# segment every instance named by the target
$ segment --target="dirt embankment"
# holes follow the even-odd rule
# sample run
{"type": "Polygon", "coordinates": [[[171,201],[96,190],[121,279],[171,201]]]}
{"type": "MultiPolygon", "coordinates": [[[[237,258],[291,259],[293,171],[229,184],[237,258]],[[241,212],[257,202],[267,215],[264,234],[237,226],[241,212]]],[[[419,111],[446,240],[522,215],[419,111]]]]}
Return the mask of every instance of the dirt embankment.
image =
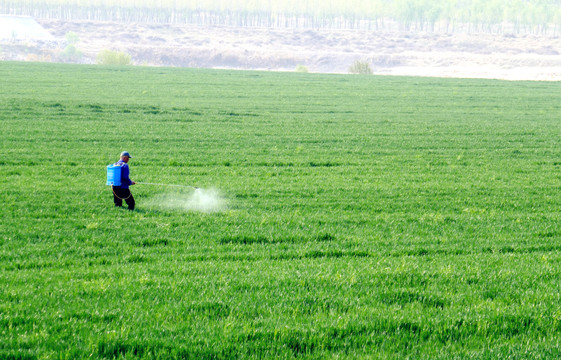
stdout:
{"type": "Polygon", "coordinates": [[[95,62],[96,53],[104,49],[123,51],[131,55],[134,63],[148,65],[273,70],[278,71],[294,71],[298,65],[304,65],[310,72],[347,73],[350,65],[357,60],[369,62],[375,74],[493,78],[517,80],[561,80],[561,39],[550,37],[480,34],[385,33],[368,31],[210,27],[151,24],[128,24],[97,22],[73,22],[53,20],[37,20],[55,38],[63,40],[68,32],[75,32],[80,40],[77,46],[84,55],[82,62],[95,62]]]}

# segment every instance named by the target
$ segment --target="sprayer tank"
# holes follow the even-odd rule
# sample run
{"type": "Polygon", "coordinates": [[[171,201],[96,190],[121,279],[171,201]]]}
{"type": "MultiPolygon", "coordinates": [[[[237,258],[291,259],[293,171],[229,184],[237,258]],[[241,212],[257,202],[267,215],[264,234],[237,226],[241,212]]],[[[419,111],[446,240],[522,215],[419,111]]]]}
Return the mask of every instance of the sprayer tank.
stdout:
{"type": "Polygon", "coordinates": [[[107,166],[107,184],[105,185],[120,186],[121,184],[121,166],[113,164],[107,166]]]}

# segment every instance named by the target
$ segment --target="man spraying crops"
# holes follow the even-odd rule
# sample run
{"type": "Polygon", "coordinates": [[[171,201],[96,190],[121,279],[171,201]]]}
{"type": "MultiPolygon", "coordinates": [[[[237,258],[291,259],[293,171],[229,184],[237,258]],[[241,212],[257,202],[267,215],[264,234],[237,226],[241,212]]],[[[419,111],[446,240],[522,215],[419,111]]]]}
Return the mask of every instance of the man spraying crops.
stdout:
{"type": "Polygon", "coordinates": [[[128,163],[131,157],[128,151],[123,151],[120,156],[120,160],[113,165],[120,167],[120,186],[112,186],[113,193],[115,206],[121,207],[124,199],[130,210],[134,210],[135,205],[135,201],[133,196],[129,188],[130,185],[134,185],[136,183],[130,179],[129,174],[129,168],[128,163]]]}

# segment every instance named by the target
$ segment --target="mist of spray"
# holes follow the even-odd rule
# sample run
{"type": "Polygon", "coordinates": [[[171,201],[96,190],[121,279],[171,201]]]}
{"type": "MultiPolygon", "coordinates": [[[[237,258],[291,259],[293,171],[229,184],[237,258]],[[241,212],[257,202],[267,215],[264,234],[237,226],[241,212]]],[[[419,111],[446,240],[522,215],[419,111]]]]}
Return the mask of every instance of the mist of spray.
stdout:
{"type": "Polygon", "coordinates": [[[155,197],[149,204],[158,208],[171,210],[190,211],[209,213],[216,212],[220,212],[226,210],[227,206],[227,202],[220,194],[218,190],[212,189],[202,189],[198,188],[189,194],[183,193],[167,193],[155,197]]]}

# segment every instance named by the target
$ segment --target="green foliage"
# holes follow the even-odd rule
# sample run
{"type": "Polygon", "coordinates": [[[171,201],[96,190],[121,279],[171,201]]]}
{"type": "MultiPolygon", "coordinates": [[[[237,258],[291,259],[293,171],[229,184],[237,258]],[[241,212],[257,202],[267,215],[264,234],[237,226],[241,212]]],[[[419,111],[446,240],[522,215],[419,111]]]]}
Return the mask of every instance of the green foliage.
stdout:
{"type": "Polygon", "coordinates": [[[79,38],[77,34],[73,32],[66,32],[66,39],[68,44],[65,48],[59,55],[60,60],[64,62],[75,62],[81,59],[83,55],[81,51],[77,48],[76,44],[79,42],[79,38]]]}
{"type": "Polygon", "coordinates": [[[357,60],[349,67],[349,73],[354,74],[369,75],[373,73],[369,62],[357,60]]]}
{"type": "Polygon", "coordinates": [[[83,55],[81,51],[75,46],[75,45],[71,44],[66,46],[64,50],[59,54],[59,58],[63,61],[68,62],[74,62],[79,60],[83,55]]]}
{"type": "Polygon", "coordinates": [[[114,51],[105,49],[98,54],[96,60],[98,64],[103,65],[120,65],[122,66],[127,65],[131,65],[131,56],[123,52],[114,51]]]}
{"type": "Polygon", "coordinates": [[[560,153],[557,134],[561,133],[560,85],[556,83],[392,77],[220,71],[167,68],[114,67],[24,63],[7,63],[0,65],[0,140],[0,327],[0,358],[75,359],[289,358],[460,359],[559,359],[561,248],[560,153]],[[115,161],[124,148],[134,154],[130,164],[132,180],[220,189],[229,204],[225,211],[207,214],[158,207],[158,199],[190,196],[190,190],[138,185],[132,187],[139,211],[113,209],[111,189],[105,186],[105,166],[115,161]]]}
{"type": "Polygon", "coordinates": [[[298,65],[295,70],[297,72],[304,73],[308,73],[308,68],[306,66],[302,65],[298,65]]]}

